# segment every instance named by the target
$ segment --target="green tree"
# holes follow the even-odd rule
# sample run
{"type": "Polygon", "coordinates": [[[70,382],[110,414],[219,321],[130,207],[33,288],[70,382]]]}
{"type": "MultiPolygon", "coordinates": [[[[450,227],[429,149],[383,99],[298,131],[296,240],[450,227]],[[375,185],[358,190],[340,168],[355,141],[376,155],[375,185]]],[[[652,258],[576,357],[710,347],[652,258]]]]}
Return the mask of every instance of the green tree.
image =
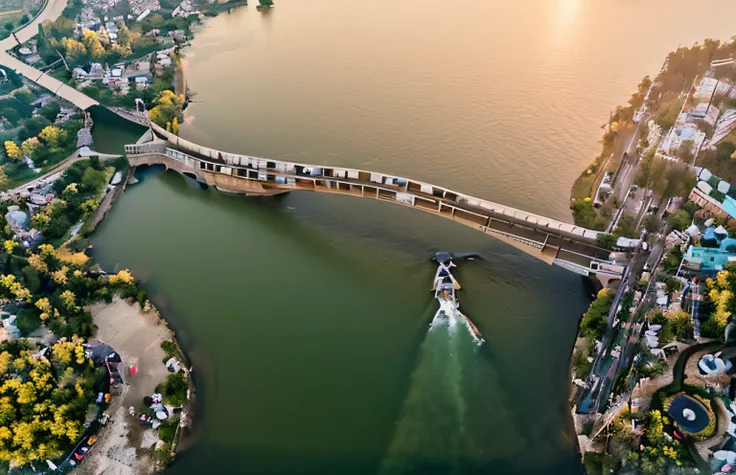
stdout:
{"type": "Polygon", "coordinates": [[[669,218],[668,225],[668,232],[675,230],[683,231],[687,229],[692,223],[692,217],[685,209],[681,209],[676,212],[669,218]]]}
{"type": "Polygon", "coordinates": [[[54,122],[61,110],[61,107],[59,103],[55,101],[49,101],[43,106],[39,112],[39,114],[47,119],[51,122],[54,122]]]}
{"type": "Polygon", "coordinates": [[[607,289],[603,289],[598,294],[596,298],[591,304],[588,310],[582,317],[580,325],[580,334],[585,337],[590,337],[594,339],[600,339],[607,326],[609,311],[614,297],[607,289]]]}
{"type": "Polygon", "coordinates": [[[615,229],[613,233],[614,236],[621,237],[636,238],[638,237],[637,228],[637,224],[635,218],[631,215],[627,214],[623,214],[620,218],[615,229]]]}

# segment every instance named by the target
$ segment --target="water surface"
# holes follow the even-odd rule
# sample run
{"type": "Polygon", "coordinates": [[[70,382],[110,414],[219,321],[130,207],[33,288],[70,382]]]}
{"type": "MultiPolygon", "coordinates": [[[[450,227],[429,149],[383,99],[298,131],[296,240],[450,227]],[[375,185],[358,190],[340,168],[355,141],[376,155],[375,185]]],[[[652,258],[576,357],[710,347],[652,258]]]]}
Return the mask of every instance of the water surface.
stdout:
{"type": "MultiPolygon", "coordinates": [[[[150,175],[124,195],[94,236],[96,255],[105,267],[125,266],[141,277],[191,352],[201,385],[197,440],[169,472],[176,475],[247,473],[269,474],[484,473],[500,474],[581,473],[568,406],[568,361],[579,316],[590,300],[580,277],[545,265],[482,234],[430,215],[357,198],[294,193],[280,198],[253,200],[222,196],[169,173],[150,175]],[[467,334],[444,324],[428,329],[435,309],[429,289],[434,272],[429,256],[438,251],[478,251],[485,259],[460,264],[461,306],[486,336],[487,344],[477,349],[467,334]]],[[[597,142],[610,109],[626,100],[642,75],[656,73],[668,51],[708,36],[729,38],[736,6],[726,0],[713,0],[697,7],[683,0],[545,0],[440,2],[421,0],[283,0],[266,16],[249,7],[209,20],[186,53],[186,77],[197,94],[180,133],[186,138],[222,149],[266,157],[361,167],[406,175],[568,221],[567,202],[572,181],[599,150],[597,142]]]]}

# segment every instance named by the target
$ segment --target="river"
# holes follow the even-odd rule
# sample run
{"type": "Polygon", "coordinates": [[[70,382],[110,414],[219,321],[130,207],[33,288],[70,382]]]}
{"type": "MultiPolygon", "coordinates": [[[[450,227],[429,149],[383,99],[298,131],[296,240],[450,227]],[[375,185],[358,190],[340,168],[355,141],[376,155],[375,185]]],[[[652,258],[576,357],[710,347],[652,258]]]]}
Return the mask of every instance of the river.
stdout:
{"type": "MultiPolygon", "coordinates": [[[[580,277],[546,265],[482,234],[430,215],[357,198],[293,193],[283,197],[247,200],[218,194],[173,174],[147,170],[119,201],[94,236],[95,255],[105,268],[129,267],[145,284],[193,357],[201,396],[195,435],[169,472],[173,475],[244,473],[272,474],[479,473],[581,473],[567,401],[568,361],[579,317],[590,300],[580,277]],[[430,258],[438,250],[479,252],[484,259],[459,263],[462,307],[487,338],[478,348],[464,329],[440,323],[428,328],[435,310],[429,291],[434,271],[430,258]]],[[[180,135],[225,150],[267,157],[355,166],[406,175],[565,220],[571,182],[597,152],[600,129],[613,105],[624,102],[642,75],[656,73],[668,50],[709,36],[730,37],[729,13],[736,11],[726,0],[714,0],[693,16],[686,1],[470,0],[461,3],[369,0],[283,0],[266,16],[249,6],[210,20],[185,52],[186,75],[196,95],[180,135]]],[[[109,143],[117,128],[105,126],[94,133],[97,144],[109,143]]]]}

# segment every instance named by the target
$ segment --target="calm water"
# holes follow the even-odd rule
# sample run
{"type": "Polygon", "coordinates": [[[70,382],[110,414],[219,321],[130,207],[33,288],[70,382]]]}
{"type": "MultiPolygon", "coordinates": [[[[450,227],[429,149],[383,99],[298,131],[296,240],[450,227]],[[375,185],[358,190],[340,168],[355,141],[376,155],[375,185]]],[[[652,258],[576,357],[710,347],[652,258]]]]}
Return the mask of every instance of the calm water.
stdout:
{"type": "MultiPolygon", "coordinates": [[[[580,473],[567,403],[567,367],[578,318],[589,301],[581,278],[537,261],[476,232],[429,215],[357,198],[296,194],[264,201],[222,196],[172,174],[148,173],[141,184],[130,188],[99,229],[94,240],[97,256],[105,267],[124,266],[142,278],[192,354],[202,386],[197,438],[170,471],[172,475],[208,473],[311,474],[580,473]],[[438,321],[429,331],[435,308],[428,290],[435,270],[428,257],[438,250],[477,251],[485,258],[459,265],[462,307],[486,335],[487,343],[478,349],[464,328],[438,321]]],[[[186,53],[187,78],[197,94],[181,132],[186,138],[231,151],[269,157],[356,166],[407,175],[563,219],[572,181],[598,151],[597,139],[611,107],[626,100],[641,76],[656,72],[669,49],[708,36],[729,37],[736,6],[725,0],[710,0],[695,16],[686,12],[686,1],[476,0],[461,2],[358,0],[283,0],[266,16],[249,7],[210,20],[186,53]]]]}

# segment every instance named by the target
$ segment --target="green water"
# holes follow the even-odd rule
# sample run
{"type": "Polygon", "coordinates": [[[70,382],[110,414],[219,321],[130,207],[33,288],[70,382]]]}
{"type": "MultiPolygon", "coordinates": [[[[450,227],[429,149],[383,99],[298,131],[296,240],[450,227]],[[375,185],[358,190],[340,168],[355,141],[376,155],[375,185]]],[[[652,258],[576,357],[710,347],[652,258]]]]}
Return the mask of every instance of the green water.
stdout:
{"type": "Polygon", "coordinates": [[[118,154],[123,152],[124,145],[134,143],[141,137],[147,129],[120,117],[101,106],[94,106],[89,109],[94,125],[92,130],[95,151],[102,153],[118,154]]]}
{"type": "MultiPolygon", "coordinates": [[[[186,442],[171,475],[254,473],[267,475],[458,474],[577,474],[581,472],[568,405],[568,362],[579,318],[590,300],[580,277],[538,261],[475,231],[430,215],[357,198],[296,193],[263,201],[226,197],[169,173],[150,173],[123,196],[94,235],[95,255],[108,270],[120,265],[141,278],[194,360],[200,398],[195,432],[186,442]],[[479,252],[485,259],[459,264],[462,307],[484,333],[487,343],[478,349],[464,329],[430,323],[435,309],[429,290],[435,269],[429,259],[436,251],[479,252]]],[[[409,176],[568,221],[568,196],[573,181],[599,151],[600,126],[615,105],[625,102],[642,76],[656,73],[669,50],[708,37],[729,38],[733,33],[733,1],[714,0],[698,6],[698,16],[686,0],[653,0],[645,2],[562,0],[469,0],[454,4],[421,0],[283,0],[266,16],[247,6],[209,20],[183,54],[188,84],[197,93],[180,130],[184,138],[228,151],[282,159],[358,167],[409,176]]],[[[95,148],[112,153],[138,136],[114,118],[101,118],[94,127],[95,148]]]]}
{"type": "Polygon", "coordinates": [[[127,267],[142,279],[190,352],[195,364],[201,399],[196,432],[171,474],[223,473],[306,474],[442,473],[522,473],[539,468],[577,474],[578,467],[566,397],[567,363],[579,315],[588,302],[580,277],[552,268],[475,232],[435,217],[366,200],[295,193],[280,199],[252,200],[223,196],[172,173],[149,173],[123,196],[94,235],[95,255],[105,268],[127,267]],[[487,343],[478,349],[466,329],[437,325],[427,332],[436,308],[429,291],[435,268],[428,258],[441,249],[479,252],[487,259],[461,263],[457,276],[464,285],[461,305],[485,334],[487,343]]]}

